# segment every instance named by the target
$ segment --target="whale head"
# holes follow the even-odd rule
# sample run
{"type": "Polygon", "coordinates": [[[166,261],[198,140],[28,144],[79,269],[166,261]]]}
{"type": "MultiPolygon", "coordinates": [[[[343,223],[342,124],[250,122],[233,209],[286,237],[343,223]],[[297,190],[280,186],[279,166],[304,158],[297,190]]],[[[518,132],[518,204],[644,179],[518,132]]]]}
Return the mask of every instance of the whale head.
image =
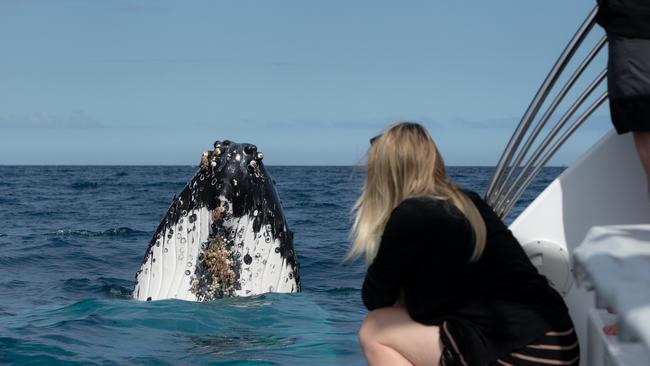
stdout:
{"type": "Polygon", "coordinates": [[[269,292],[300,292],[299,266],[293,244],[293,234],[289,229],[272,179],[264,167],[262,154],[255,145],[225,140],[214,142],[214,149],[203,153],[199,169],[180,193],[174,197],[172,204],[153,235],[146,252],[140,269],[136,274],[136,284],[132,295],[139,300],[151,300],[174,298],[196,301],[203,301],[232,296],[247,296],[269,292]]]}

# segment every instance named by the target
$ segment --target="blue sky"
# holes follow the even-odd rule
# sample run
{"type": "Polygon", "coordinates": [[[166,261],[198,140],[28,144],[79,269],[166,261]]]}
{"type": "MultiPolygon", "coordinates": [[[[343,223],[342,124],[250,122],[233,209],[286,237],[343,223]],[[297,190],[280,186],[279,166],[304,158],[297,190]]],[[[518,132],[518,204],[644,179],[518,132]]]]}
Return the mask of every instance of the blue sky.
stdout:
{"type": "MultiPolygon", "coordinates": [[[[450,165],[494,165],[525,108],[561,50],[596,1],[592,0],[502,1],[338,1],[254,1],[0,0],[0,164],[197,164],[202,151],[209,148],[216,138],[255,143],[265,154],[266,164],[311,165],[351,165],[363,158],[369,139],[394,120],[415,120],[427,125],[450,165]]],[[[603,107],[571,143],[560,151],[553,164],[567,164],[610,128],[607,109],[603,107]]],[[[605,67],[601,56],[596,67],[605,67]]]]}

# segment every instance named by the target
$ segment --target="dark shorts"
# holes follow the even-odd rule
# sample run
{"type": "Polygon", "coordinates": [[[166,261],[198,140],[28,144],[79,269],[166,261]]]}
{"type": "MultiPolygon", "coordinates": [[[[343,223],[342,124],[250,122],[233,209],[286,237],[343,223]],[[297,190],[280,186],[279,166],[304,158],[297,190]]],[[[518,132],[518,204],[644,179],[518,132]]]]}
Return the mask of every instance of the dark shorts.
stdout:
{"type": "MultiPolygon", "coordinates": [[[[573,327],[555,331],[547,331],[525,346],[508,352],[488,363],[489,366],[540,366],[555,365],[578,366],[580,361],[580,346],[573,327]]],[[[459,343],[460,339],[451,333],[458,333],[458,327],[453,332],[449,330],[453,325],[449,322],[444,322],[440,327],[440,338],[443,345],[442,354],[440,362],[440,366],[471,366],[476,364],[473,355],[468,354],[468,350],[462,351],[459,343]]],[[[470,336],[466,332],[463,336],[470,336]]]]}
{"type": "Polygon", "coordinates": [[[609,49],[608,74],[608,86],[611,116],[616,131],[620,134],[632,131],[650,131],[650,39],[640,38],[631,38],[609,33],[608,37],[609,49]]]}
{"type": "Polygon", "coordinates": [[[555,365],[578,366],[580,361],[580,350],[578,341],[574,329],[572,328],[564,331],[551,331],[546,333],[524,348],[514,351],[509,354],[499,358],[494,362],[489,365],[493,366],[540,366],[555,365]]]}

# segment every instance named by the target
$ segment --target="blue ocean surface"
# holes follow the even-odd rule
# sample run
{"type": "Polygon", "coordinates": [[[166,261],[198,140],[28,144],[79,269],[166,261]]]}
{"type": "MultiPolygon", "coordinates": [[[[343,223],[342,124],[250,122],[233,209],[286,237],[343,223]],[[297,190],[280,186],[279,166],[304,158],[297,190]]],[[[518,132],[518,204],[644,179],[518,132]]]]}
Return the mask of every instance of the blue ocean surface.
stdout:
{"type": "MultiPolygon", "coordinates": [[[[171,300],[140,302],[131,299],[135,272],[139,267],[151,236],[172,200],[198,168],[189,166],[0,166],[0,361],[4,364],[89,364],[112,365],[133,364],[172,365],[195,364],[230,365],[365,365],[355,334],[366,312],[359,296],[365,269],[361,261],[342,263],[349,244],[350,210],[363,184],[363,170],[355,167],[266,167],[274,178],[290,228],[295,234],[295,247],[301,266],[302,294],[269,294],[247,298],[229,298],[203,303],[171,300]]],[[[449,174],[460,186],[483,194],[494,168],[487,167],[450,167],[449,174]]],[[[546,168],[513,211],[514,218],[563,168],[546,168]]]]}

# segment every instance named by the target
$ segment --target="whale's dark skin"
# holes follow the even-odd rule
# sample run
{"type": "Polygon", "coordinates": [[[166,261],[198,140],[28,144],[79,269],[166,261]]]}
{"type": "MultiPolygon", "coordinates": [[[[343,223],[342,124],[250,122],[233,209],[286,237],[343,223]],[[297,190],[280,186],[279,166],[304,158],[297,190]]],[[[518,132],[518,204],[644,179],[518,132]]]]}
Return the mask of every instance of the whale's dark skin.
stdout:
{"type": "Polygon", "coordinates": [[[299,264],[293,246],[293,234],[289,229],[272,179],[262,163],[263,155],[255,145],[224,140],[215,142],[214,149],[203,154],[199,170],[173,202],[153,235],[143,259],[142,268],[136,274],[135,298],[145,300],[171,297],[188,298],[200,301],[229,296],[257,294],[255,281],[267,281],[262,278],[277,273],[287,283],[275,285],[275,280],[270,280],[272,285],[259,291],[300,292],[299,264]],[[204,223],[209,219],[209,232],[197,233],[197,220],[204,223]],[[177,280],[173,276],[190,276],[190,288],[186,292],[182,284],[185,279],[177,280]],[[186,262],[188,269],[180,272],[178,265],[186,262]],[[162,257],[164,264],[156,264],[157,257],[162,257]],[[188,240],[201,242],[188,245],[188,240]],[[180,281],[179,290],[173,284],[180,281]],[[147,294],[139,293],[147,287],[147,294]],[[158,281],[160,290],[154,290],[158,281]],[[173,247],[175,252],[168,256],[173,247]],[[267,265],[273,268],[258,267],[267,265]],[[183,294],[188,291],[194,295],[183,294]],[[139,281],[146,281],[146,286],[139,281]]]}

